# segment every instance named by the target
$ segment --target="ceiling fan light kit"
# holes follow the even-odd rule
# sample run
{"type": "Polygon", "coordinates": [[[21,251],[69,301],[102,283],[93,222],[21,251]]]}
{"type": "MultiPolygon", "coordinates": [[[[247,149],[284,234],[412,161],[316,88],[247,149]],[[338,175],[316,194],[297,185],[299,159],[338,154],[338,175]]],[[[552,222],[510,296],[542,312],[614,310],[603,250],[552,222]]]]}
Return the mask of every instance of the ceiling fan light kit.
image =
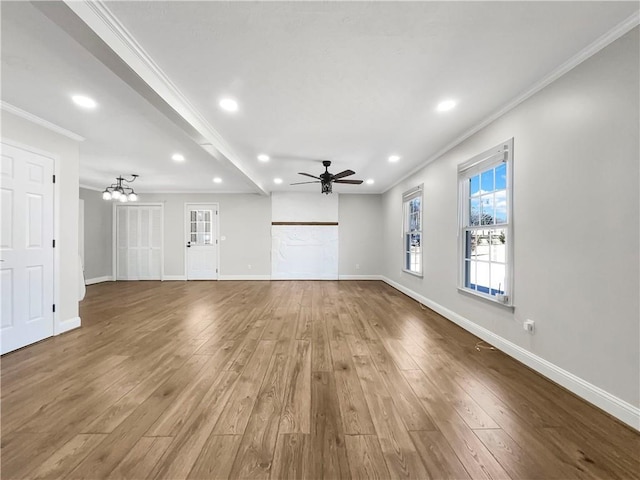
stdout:
{"type": "Polygon", "coordinates": [[[355,172],[351,170],[345,170],[337,174],[332,174],[328,172],[328,168],[331,164],[331,161],[325,160],[322,163],[325,168],[325,172],[317,176],[312,175],[307,173],[299,172],[299,174],[316,179],[318,180],[313,181],[292,183],[291,185],[297,185],[315,183],[321,183],[321,193],[329,195],[328,194],[332,193],[332,187],[333,183],[338,183],[358,185],[362,184],[364,180],[343,180],[344,177],[350,176],[355,174],[355,172]]]}
{"type": "Polygon", "coordinates": [[[130,201],[137,201],[138,197],[133,188],[128,185],[136,180],[138,176],[137,174],[132,174],[132,179],[126,179],[121,176],[116,178],[116,183],[112,184],[102,192],[102,198],[105,200],[117,200],[123,203],[130,201]]]}

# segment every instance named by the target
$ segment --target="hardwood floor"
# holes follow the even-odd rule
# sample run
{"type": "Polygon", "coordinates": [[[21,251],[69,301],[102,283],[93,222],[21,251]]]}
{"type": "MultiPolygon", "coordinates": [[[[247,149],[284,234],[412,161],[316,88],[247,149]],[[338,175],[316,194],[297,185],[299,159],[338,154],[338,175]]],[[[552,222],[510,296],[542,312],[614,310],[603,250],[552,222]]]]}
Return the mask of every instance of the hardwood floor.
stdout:
{"type": "Polygon", "coordinates": [[[454,478],[558,478],[640,478],[640,435],[500,352],[474,349],[478,339],[383,283],[374,281],[306,282],[122,282],[91,285],[81,306],[82,328],[2,356],[1,475],[3,479],[48,478],[210,479],[215,478],[454,478]]]}

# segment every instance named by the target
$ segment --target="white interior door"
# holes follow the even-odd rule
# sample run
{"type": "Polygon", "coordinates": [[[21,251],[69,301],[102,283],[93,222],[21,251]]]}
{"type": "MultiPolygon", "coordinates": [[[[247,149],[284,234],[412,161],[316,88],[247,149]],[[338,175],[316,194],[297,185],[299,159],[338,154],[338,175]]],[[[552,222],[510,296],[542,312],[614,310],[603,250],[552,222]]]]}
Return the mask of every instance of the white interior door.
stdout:
{"type": "Polygon", "coordinates": [[[186,229],[186,240],[185,244],[186,252],[186,274],[188,280],[216,280],[218,276],[218,240],[217,236],[218,226],[217,222],[218,216],[218,209],[217,204],[186,204],[185,213],[186,229]]]}
{"type": "Polygon", "coordinates": [[[158,205],[116,205],[116,253],[117,257],[116,264],[116,280],[162,280],[162,207],[158,205]]]}
{"type": "Polygon", "coordinates": [[[54,251],[53,246],[54,224],[54,188],[53,181],[54,163],[53,159],[10,145],[2,143],[0,175],[1,202],[0,279],[1,288],[0,323],[0,349],[3,354],[38,341],[53,335],[54,271],[54,251]]]}

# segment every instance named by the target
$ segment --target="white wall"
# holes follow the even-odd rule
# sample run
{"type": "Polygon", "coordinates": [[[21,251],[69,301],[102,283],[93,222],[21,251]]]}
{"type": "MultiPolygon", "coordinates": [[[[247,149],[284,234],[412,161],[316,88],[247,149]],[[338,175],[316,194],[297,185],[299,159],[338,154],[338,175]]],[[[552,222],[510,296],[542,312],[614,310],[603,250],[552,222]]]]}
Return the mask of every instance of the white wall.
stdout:
{"type": "Polygon", "coordinates": [[[184,237],[184,213],[185,203],[219,203],[219,226],[220,236],[226,239],[220,241],[220,261],[219,272],[220,276],[269,276],[271,269],[270,257],[271,243],[271,203],[269,197],[251,194],[154,194],[140,193],[139,198],[140,202],[164,202],[164,275],[171,277],[185,277],[184,260],[186,239],[184,237]]]}
{"type": "Polygon", "coordinates": [[[87,189],[79,188],[79,197],[84,200],[84,237],[85,259],[84,270],[86,280],[90,283],[100,279],[105,280],[112,276],[112,201],[103,201],[101,192],[87,189]]]}
{"type": "Polygon", "coordinates": [[[56,289],[54,294],[56,299],[56,309],[54,331],[57,334],[80,325],[78,310],[79,277],[78,272],[78,214],[79,148],[78,142],[2,110],[0,137],[51,153],[58,158],[55,165],[56,179],[55,194],[58,217],[55,225],[56,247],[59,262],[56,266],[56,289]]]}
{"type": "Polygon", "coordinates": [[[271,230],[272,239],[271,258],[271,278],[279,280],[297,280],[301,279],[318,280],[339,280],[339,229],[338,225],[340,196],[336,194],[273,192],[271,196],[272,214],[272,222],[283,222],[289,224],[281,225],[272,225],[271,230]],[[312,223],[333,223],[333,225],[290,225],[299,222],[312,223]]]}
{"type": "Polygon", "coordinates": [[[383,198],[385,276],[402,287],[410,290],[462,317],[636,407],[640,406],[639,197],[639,38],[638,27],[385,194],[383,198]],[[515,262],[514,311],[457,292],[457,190],[456,165],[509,138],[514,136],[514,210],[515,262]],[[424,279],[402,273],[401,192],[424,181],[424,279]],[[521,329],[524,318],[537,322],[534,336],[521,329]]]}
{"type": "Polygon", "coordinates": [[[339,206],[342,196],[336,193],[331,194],[309,193],[273,192],[271,196],[272,214],[271,220],[274,222],[338,222],[339,218],[339,206]]]}

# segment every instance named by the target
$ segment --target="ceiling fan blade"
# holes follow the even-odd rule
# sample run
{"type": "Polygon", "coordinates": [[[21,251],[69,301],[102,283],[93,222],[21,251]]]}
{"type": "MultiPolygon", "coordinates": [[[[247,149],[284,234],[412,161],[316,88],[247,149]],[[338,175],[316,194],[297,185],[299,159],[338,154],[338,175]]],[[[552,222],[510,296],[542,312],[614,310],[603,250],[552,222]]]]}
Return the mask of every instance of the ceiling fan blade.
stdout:
{"type": "Polygon", "coordinates": [[[320,177],[315,176],[307,173],[299,172],[298,173],[298,174],[306,176],[320,180],[320,177]]]}
{"type": "Polygon", "coordinates": [[[353,175],[356,173],[354,171],[350,170],[346,170],[332,176],[333,179],[335,180],[348,176],[353,175]]]}
{"type": "Polygon", "coordinates": [[[301,182],[289,184],[292,185],[298,185],[305,184],[318,183],[322,183],[319,181],[310,181],[306,182],[301,182]]]}
{"type": "Polygon", "coordinates": [[[363,183],[363,180],[334,180],[334,183],[349,184],[356,184],[358,185],[363,183]]]}

